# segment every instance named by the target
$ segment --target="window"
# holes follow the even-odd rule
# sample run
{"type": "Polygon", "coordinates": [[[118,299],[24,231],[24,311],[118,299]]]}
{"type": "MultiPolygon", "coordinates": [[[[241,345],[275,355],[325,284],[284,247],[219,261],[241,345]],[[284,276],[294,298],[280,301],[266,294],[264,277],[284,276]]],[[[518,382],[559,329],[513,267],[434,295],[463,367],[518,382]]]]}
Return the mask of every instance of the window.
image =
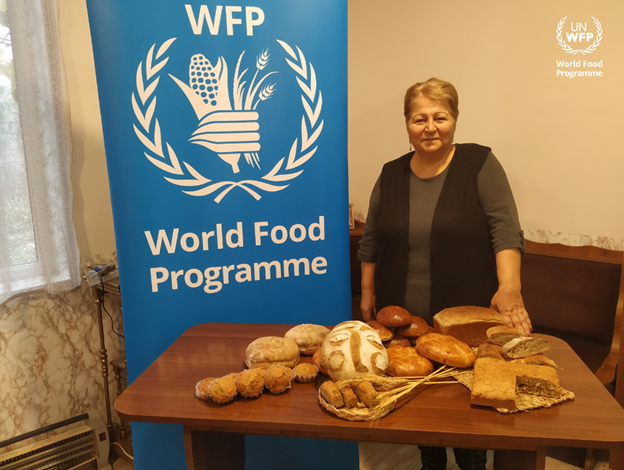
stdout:
{"type": "Polygon", "coordinates": [[[71,216],[72,201],[69,176],[70,154],[69,115],[59,47],[56,0],[0,0],[0,303],[16,294],[37,289],[57,292],[73,288],[80,284],[79,258],[71,216]]]}

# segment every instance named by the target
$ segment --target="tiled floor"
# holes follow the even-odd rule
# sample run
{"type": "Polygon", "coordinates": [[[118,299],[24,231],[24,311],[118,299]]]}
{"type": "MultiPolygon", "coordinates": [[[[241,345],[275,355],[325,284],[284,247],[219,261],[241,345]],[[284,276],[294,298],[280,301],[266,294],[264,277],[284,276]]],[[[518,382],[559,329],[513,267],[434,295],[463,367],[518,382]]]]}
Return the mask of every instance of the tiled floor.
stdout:
{"type": "MultiPolygon", "coordinates": [[[[368,443],[364,445],[360,445],[360,470],[419,470],[420,468],[418,448],[415,446],[368,443]]],[[[547,456],[546,470],[583,470],[581,468],[547,456]]],[[[110,461],[113,470],[134,470],[134,465],[117,456],[118,452],[115,451],[111,453],[110,461]]],[[[460,470],[454,462],[452,451],[449,452],[449,462],[447,470],[460,470]]],[[[593,470],[609,470],[608,463],[599,460],[593,470]]],[[[493,454],[490,450],[488,453],[488,465],[487,470],[492,470],[492,462],[493,454]]]]}
{"type": "MultiPolygon", "coordinates": [[[[421,468],[420,461],[420,454],[417,446],[394,444],[360,443],[360,470],[418,470],[421,468]]],[[[546,470],[583,470],[582,468],[551,457],[547,457],[546,466],[546,470]]],[[[448,455],[448,465],[447,470],[459,470],[454,461],[453,453],[449,450],[448,455]]],[[[609,470],[607,462],[598,461],[593,470],[609,470]]],[[[488,463],[487,470],[492,470],[493,466],[493,451],[488,451],[488,463]]]]}

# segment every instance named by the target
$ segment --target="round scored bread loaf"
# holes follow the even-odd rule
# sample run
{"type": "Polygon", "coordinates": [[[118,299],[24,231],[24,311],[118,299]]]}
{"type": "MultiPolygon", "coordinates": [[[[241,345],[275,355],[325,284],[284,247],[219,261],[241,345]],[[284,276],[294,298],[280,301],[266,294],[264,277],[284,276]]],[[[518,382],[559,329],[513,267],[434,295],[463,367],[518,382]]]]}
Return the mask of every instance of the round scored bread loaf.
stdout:
{"type": "Polygon", "coordinates": [[[281,365],[292,368],[298,364],[300,360],[299,346],[292,340],[287,338],[271,336],[259,338],[250,343],[246,350],[245,357],[245,362],[249,369],[257,368],[266,369],[273,365],[281,365]]]}
{"type": "Polygon", "coordinates": [[[487,330],[495,326],[499,326],[505,324],[501,315],[493,309],[473,306],[462,306],[445,309],[436,314],[433,319],[434,323],[434,329],[436,333],[452,336],[473,347],[477,347],[482,343],[487,341],[487,330]]]}
{"type": "Polygon", "coordinates": [[[412,338],[421,336],[429,332],[429,326],[424,319],[420,317],[412,315],[411,318],[411,323],[408,325],[396,328],[395,332],[405,337],[412,338]]]}
{"type": "Polygon", "coordinates": [[[397,377],[420,376],[427,376],[433,372],[433,365],[430,360],[424,357],[413,347],[394,347],[387,350],[389,361],[388,373],[397,377]]]}
{"type": "Polygon", "coordinates": [[[390,328],[403,326],[411,324],[412,318],[411,314],[403,308],[398,306],[388,306],[381,309],[377,314],[377,321],[386,327],[390,328]]]}
{"type": "Polygon", "coordinates": [[[473,366],[477,357],[472,348],[465,343],[451,336],[437,333],[430,333],[420,337],[416,340],[416,347],[419,353],[430,360],[453,367],[464,368],[473,366]]]}
{"type": "Polygon", "coordinates": [[[324,326],[313,324],[300,324],[290,329],[283,337],[293,340],[299,347],[300,354],[308,356],[314,354],[314,352],[320,348],[326,336],[331,330],[324,326]]]}

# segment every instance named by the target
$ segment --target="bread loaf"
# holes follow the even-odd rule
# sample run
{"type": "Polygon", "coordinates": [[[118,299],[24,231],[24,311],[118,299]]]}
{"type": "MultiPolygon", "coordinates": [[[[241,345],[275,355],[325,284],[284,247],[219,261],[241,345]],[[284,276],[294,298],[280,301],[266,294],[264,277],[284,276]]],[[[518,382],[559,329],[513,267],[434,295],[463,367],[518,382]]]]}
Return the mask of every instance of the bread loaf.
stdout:
{"type": "Polygon", "coordinates": [[[411,323],[408,325],[396,328],[396,333],[400,334],[405,337],[412,338],[419,337],[429,332],[429,326],[424,319],[417,316],[411,315],[411,323]]]}
{"type": "Polygon", "coordinates": [[[474,375],[471,392],[471,404],[501,408],[513,411],[517,409],[515,400],[517,394],[526,394],[556,398],[560,396],[560,390],[557,372],[553,368],[533,365],[509,362],[488,358],[481,358],[476,361],[474,368],[474,375]]]}
{"type": "Polygon", "coordinates": [[[512,359],[525,357],[537,354],[540,354],[550,349],[550,345],[546,340],[535,337],[524,337],[522,338],[516,338],[502,346],[501,353],[505,356],[512,359]]]}
{"type": "Polygon", "coordinates": [[[463,306],[445,309],[436,314],[433,319],[435,332],[452,336],[467,344],[472,347],[477,347],[482,343],[487,341],[487,330],[491,327],[505,325],[501,315],[493,309],[473,306],[463,306]]]}
{"type": "Polygon", "coordinates": [[[355,408],[358,404],[358,399],[350,384],[343,381],[339,381],[335,383],[339,389],[342,395],[343,400],[345,408],[355,408]]]}
{"type": "Polygon", "coordinates": [[[398,327],[407,325],[411,324],[412,317],[408,311],[401,307],[397,306],[388,306],[381,309],[377,314],[377,321],[383,325],[387,327],[398,327]]]}
{"type": "Polygon", "coordinates": [[[290,329],[283,337],[293,340],[299,348],[300,355],[313,355],[316,350],[320,348],[325,338],[330,331],[327,327],[321,325],[311,324],[300,324],[290,329]]]}
{"type": "Polygon", "coordinates": [[[249,369],[258,368],[266,369],[273,365],[283,365],[291,368],[298,364],[300,360],[299,346],[293,340],[285,338],[272,336],[258,338],[247,347],[245,355],[245,362],[249,369]]]}
{"type": "Polygon", "coordinates": [[[340,408],[344,406],[344,402],[342,394],[336,384],[332,380],[327,380],[321,385],[320,390],[321,395],[326,402],[330,405],[336,408],[340,408]]]}
{"type": "Polygon", "coordinates": [[[394,336],[394,332],[384,326],[376,320],[372,320],[365,323],[376,331],[377,331],[383,343],[391,340],[394,336]]]}
{"type": "Polygon", "coordinates": [[[470,367],[475,363],[476,355],[470,347],[465,343],[451,336],[434,333],[430,333],[418,338],[416,343],[416,347],[419,353],[430,360],[450,366],[454,367],[465,368],[470,367]]]}
{"type": "Polygon", "coordinates": [[[394,347],[387,350],[389,361],[388,373],[397,377],[420,376],[427,376],[433,372],[433,364],[428,359],[424,357],[413,347],[394,347]]]}
{"type": "Polygon", "coordinates": [[[485,342],[479,346],[477,354],[477,358],[491,358],[500,360],[504,360],[501,354],[501,346],[487,342],[485,342]]]}
{"type": "Polygon", "coordinates": [[[525,336],[523,331],[519,328],[515,327],[510,327],[505,325],[503,326],[496,326],[488,329],[486,333],[489,342],[497,345],[502,346],[512,340],[518,338],[525,336]]]}

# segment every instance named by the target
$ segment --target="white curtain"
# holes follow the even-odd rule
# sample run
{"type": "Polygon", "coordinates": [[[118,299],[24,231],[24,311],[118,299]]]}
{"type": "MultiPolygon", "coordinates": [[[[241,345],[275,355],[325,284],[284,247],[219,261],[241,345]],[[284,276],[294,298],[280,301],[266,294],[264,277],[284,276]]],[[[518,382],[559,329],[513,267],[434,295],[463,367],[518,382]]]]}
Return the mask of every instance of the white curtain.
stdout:
{"type": "Polygon", "coordinates": [[[56,0],[0,0],[0,30],[0,303],[19,293],[40,289],[53,293],[71,289],[80,284],[79,255],[72,219],[72,200],[70,180],[70,161],[71,149],[69,108],[63,70],[58,29],[58,9],[56,0]]]}

